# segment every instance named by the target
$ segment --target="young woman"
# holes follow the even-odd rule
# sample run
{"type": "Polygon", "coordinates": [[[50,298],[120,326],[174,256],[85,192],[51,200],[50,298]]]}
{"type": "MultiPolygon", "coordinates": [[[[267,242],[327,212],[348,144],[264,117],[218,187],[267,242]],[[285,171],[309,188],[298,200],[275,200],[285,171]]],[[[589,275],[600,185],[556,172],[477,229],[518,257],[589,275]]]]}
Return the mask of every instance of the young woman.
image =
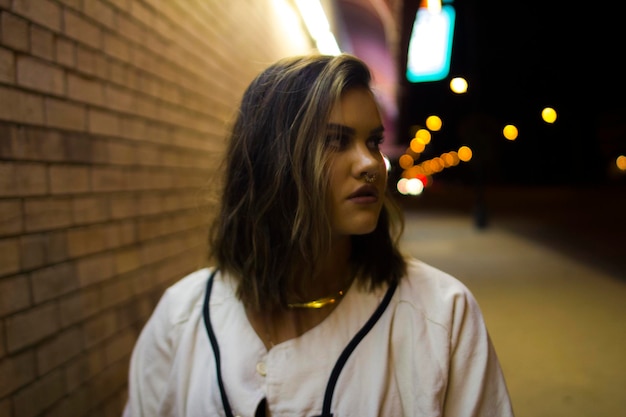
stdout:
{"type": "Polygon", "coordinates": [[[387,190],[387,167],[379,149],[384,129],[370,82],[369,70],[359,59],[346,54],[338,56],[303,56],[281,60],[262,72],[246,90],[232,132],[226,157],[221,205],[210,236],[211,266],[188,275],[166,291],[138,340],[131,359],[128,401],[124,416],[206,417],[211,416],[390,416],[513,416],[513,412],[503,375],[479,308],[472,294],[457,279],[424,263],[403,255],[397,246],[403,226],[401,214],[387,190]]]}

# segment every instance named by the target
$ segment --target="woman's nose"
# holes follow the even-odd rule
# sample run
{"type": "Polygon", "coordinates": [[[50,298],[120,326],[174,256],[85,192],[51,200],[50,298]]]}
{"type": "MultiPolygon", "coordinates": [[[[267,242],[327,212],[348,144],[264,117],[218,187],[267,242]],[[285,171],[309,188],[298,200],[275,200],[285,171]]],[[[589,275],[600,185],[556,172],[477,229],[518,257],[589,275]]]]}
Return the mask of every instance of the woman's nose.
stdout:
{"type": "Polygon", "coordinates": [[[354,152],[354,172],[355,176],[360,177],[365,173],[378,173],[382,160],[382,156],[378,150],[374,150],[363,144],[355,146],[354,152]]]}

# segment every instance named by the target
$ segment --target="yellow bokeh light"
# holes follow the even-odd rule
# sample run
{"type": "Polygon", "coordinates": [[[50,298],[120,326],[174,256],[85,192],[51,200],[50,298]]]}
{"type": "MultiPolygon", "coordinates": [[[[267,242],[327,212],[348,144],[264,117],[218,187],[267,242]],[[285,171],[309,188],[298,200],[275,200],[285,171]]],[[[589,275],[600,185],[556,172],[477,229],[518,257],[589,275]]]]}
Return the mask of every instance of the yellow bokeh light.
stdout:
{"type": "Polygon", "coordinates": [[[425,149],[425,145],[419,138],[415,138],[411,140],[410,145],[410,149],[417,154],[418,154],[422,153],[425,149]]]}
{"type": "Polygon", "coordinates": [[[454,77],[450,82],[450,87],[451,91],[457,94],[462,94],[467,92],[468,84],[466,80],[462,77],[454,77]]]}
{"type": "Polygon", "coordinates": [[[442,126],[442,122],[441,118],[435,115],[430,115],[426,120],[426,127],[432,131],[438,131],[440,130],[442,126]]]}
{"type": "Polygon", "coordinates": [[[423,175],[425,174],[423,168],[419,165],[415,165],[411,167],[404,171],[403,176],[406,178],[413,178],[419,175],[423,175]]]}
{"type": "Polygon", "coordinates": [[[417,139],[421,141],[421,142],[425,144],[429,144],[431,140],[431,133],[426,129],[420,129],[416,132],[415,137],[415,139],[417,139]]]}
{"type": "Polygon", "coordinates": [[[503,129],[503,134],[505,138],[512,141],[516,139],[518,136],[518,130],[514,125],[508,124],[510,125],[506,125],[503,129]]]}
{"type": "Polygon", "coordinates": [[[542,111],[541,115],[543,120],[548,123],[553,123],[555,122],[557,118],[557,114],[555,110],[551,107],[547,107],[542,110],[542,111]]]}
{"type": "Polygon", "coordinates": [[[414,161],[413,157],[407,154],[403,154],[399,159],[399,164],[402,169],[407,169],[414,165],[414,161]]]}
{"type": "Polygon", "coordinates": [[[617,157],[616,161],[616,165],[620,171],[626,171],[626,156],[622,155],[621,155],[617,157]]]}
{"type": "Polygon", "coordinates": [[[441,159],[442,159],[446,168],[450,167],[454,165],[454,158],[451,153],[445,153],[441,155],[441,159]]]}
{"type": "Polygon", "coordinates": [[[471,149],[467,146],[461,146],[457,151],[459,159],[464,162],[471,160],[473,154],[471,149]]]}

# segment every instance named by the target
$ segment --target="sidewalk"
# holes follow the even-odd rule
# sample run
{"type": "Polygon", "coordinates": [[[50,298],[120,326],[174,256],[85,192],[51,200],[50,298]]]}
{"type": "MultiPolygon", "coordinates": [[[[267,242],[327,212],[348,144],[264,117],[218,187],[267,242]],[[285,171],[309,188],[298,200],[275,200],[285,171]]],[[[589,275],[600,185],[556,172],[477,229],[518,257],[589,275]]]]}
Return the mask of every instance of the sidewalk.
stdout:
{"type": "MultiPolygon", "coordinates": [[[[406,250],[416,257],[452,274],[465,283],[478,299],[505,373],[517,417],[626,417],[626,280],[614,262],[626,243],[606,255],[610,262],[601,262],[598,257],[602,250],[587,257],[579,255],[585,251],[563,231],[570,230],[566,221],[549,223],[539,215],[505,210],[500,206],[485,229],[476,228],[471,212],[458,206],[451,210],[426,203],[421,209],[419,205],[406,210],[407,222],[403,243],[406,250]],[[557,244],[560,236],[564,242],[557,244]]],[[[574,221],[577,217],[562,208],[553,212],[574,221]]],[[[606,232],[603,228],[587,227],[589,231],[606,232]]],[[[613,247],[608,238],[602,247],[613,247]]],[[[608,219],[607,225],[620,220],[608,219]]]]}

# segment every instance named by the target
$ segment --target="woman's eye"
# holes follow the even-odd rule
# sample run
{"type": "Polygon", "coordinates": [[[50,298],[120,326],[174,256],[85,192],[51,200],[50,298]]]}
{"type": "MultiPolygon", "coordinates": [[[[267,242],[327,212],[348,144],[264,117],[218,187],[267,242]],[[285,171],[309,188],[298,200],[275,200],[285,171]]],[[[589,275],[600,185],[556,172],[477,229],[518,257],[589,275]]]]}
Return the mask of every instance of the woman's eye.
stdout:
{"type": "Polygon", "coordinates": [[[378,149],[380,145],[384,142],[384,136],[382,135],[379,135],[371,137],[368,140],[368,144],[371,148],[378,149]]]}
{"type": "Polygon", "coordinates": [[[336,149],[341,149],[345,147],[348,142],[348,137],[344,135],[334,134],[329,134],[326,139],[326,142],[329,147],[336,149]]]}

